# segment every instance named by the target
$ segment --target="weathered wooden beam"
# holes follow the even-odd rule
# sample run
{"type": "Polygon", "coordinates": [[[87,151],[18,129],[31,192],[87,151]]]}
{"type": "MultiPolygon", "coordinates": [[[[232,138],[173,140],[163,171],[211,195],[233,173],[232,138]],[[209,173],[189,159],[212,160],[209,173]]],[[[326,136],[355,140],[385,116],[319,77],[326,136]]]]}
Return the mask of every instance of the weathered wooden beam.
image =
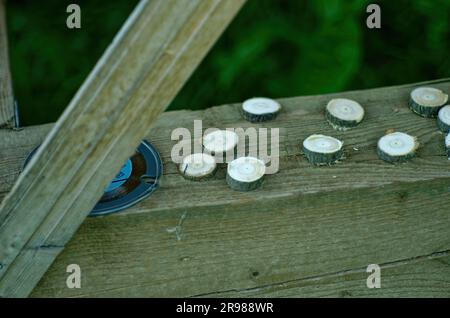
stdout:
{"type": "Polygon", "coordinates": [[[317,276],[276,284],[269,285],[258,288],[252,288],[244,290],[233,290],[203,295],[201,297],[218,297],[222,298],[235,297],[255,298],[286,297],[292,298],[301,297],[331,297],[335,298],[346,297],[375,297],[379,298],[400,297],[404,298],[408,297],[421,298],[442,297],[447,298],[450,294],[450,253],[437,253],[417,258],[398,261],[385,264],[380,264],[381,284],[379,289],[368,288],[366,282],[371,273],[367,271],[367,267],[357,268],[340,272],[317,276]]]}
{"type": "Polygon", "coordinates": [[[7,34],[5,10],[5,5],[4,0],[0,0],[0,128],[13,128],[16,126],[13,91],[12,86],[8,54],[8,47],[7,34]]]}
{"type": "Polygon", "coordinates": [[[37,153],[20,177],[0,208],[0,296],[27,296],[98,200],[106,186],[134,150],[155,118],[165,109],[216,40],[246,0],[156,0],[150,1],[142,0],[134,11],[54,127],[50,132],[37,153]]]}
{"type": "MultiPolygon", "coordinates": [[[[148,129],[147,138],[160,150],[164,163],[164,177],[160,188],[150,198],[123,212],[100,218],[88,218],[51,267],[32,294],[39,297],[196,296],[375,296],[450,296],[447,265],[450,246],[450,216],[448,212],[450,201],[450,170],[443,146],[443,135],[437,129],[435,120],[420,118],[408,109],[408,94],[417,85],[429,85],[448,91],[450,79],[424,83],[327,95],[282,99],[283,110],[277,120],[257,125],[257,127],[280,127],[280,172],[269,176],[260,189],[246,194],[230,190],[225,181],[225,171],[222,167],[213,179],[202,182],[188,182],[178,172],[170,157],[172,147],[171,132],[176,127],[193,128],[194,119],[203,119],[204,128],[248,127],[253,126],[242,118],[239,104],[220,106],[201,111],[166,112],[148,129]],[[416,135],[422,144],[417,157],[407,163],[395,166],[379,160],[376,154],[376,141],[390,127],[416,135]],[[331,167],[312,167],[302,155],[300,142],[313,132],[335,136],[345,141],[346,160],[331,167]],[[335,132],[324,119],[324,107],[330,98],[347,97],[359,101],[367,110],[367,117],[358,128],[345,132],[335,132]],[[382,267],[382,289],[367,290],[365,268],[374,262],[382,267]],[[82,289],[68,289],[66,267],[73,263],[81,265],[82,289]]],[[[0,166],[0,179],[10,182],[16,177],[25,157],[51,128],[47,126],[26,128],[20,135],[0,131],[0,140],[9,140],[0,153],[7,163],[0,166]]],[[[0,195],[9,189],[1,188],[0,195]]]]}

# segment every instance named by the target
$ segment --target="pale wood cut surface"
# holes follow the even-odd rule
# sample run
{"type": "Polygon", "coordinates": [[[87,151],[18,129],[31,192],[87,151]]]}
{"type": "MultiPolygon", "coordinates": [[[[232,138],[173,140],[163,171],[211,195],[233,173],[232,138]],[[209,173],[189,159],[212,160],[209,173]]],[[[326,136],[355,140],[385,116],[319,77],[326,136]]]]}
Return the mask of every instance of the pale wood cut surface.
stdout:
{"type": "Polygon", "coordinates": [[[14,102],[10,70],[9,66],[8,47],[6,23],[5,9],[5,5],[4,0],[0,0],[0,128],[11,128],[15,127],[14,110],[14,102]]]}
{"type": "Polygon", "coordinates": [[[134,150],[152,122],[167,106],[246,0],[181,1],[173,0],[142,0],[134,11],[57,123],[52,129],[0,208],[0,296],[27,296],[31,290],[79,226],[100,197],[107,184],[134,150]]]}
{"type": "MultiPolygon", "coordinates": [[[[222,168],[213,180],[197,183],[185,180],[176,171],[177,167],[170,159],[170,151],[175,142],[169,139],[174,127],[193,128],[193,119],[204,119],[204,128],[249,127],[249,123],[242,119],[238,104],[215,107],[202,111],[181,111],[164,113],[148,131],[147,137],[161,152],[165,165],[165,173],[161,188],[145,201],[123,212],[106,217],[87,219],[34,291],[33,296],[316,296],[450,296],[448,276],[448,257],[450,249],[450,164],[445,155],[442,134],[437,131],[435,121],[412,114],[407,106],[409,91],[418,84],[328,95],[282,99],[283,111],[275,121],[257,125],[261,127],[279,127],[281,131],[281,171],[267,178],[261,189],[247,193],[234,192],[227,187],[224,177],[226,172],[222,168]],[[423,145],[416,158],[405,164],[395,166],[379,161],[375,152],[377,139],[389,128],[401,130],[417,136],[423,145]],[[344,139],[347,158],[343,162],[331,167],[312,167],[301,154],[300,142],[311,133],[329,134],[344,139]],[[366,108],[367,117],[359,128],[345,132],[336,132],[325,122],[323,110],[328,100],[336,96],[354,98],[366,108]],[[70,290],[65,287],[66,265],[78,263],[82,269],[82,290],[70,290]],[[366,289],[366,266],[373,263],[382,265],[382,287],[379,291],[366,289]]],[[[34,147],[51,127],[28,127],[20,136],[5,132],[0,135],[1,140],[10,140],[0,154],[8,158],[8,163],[0,167],[0,175],[12,180],[16,177],[26,153],[34,147]]],[[[446,79],[425,84],[448,91],[450,82],[446,79]]],[[[9,190],[4,186],[2,192],[9,190]]]]}

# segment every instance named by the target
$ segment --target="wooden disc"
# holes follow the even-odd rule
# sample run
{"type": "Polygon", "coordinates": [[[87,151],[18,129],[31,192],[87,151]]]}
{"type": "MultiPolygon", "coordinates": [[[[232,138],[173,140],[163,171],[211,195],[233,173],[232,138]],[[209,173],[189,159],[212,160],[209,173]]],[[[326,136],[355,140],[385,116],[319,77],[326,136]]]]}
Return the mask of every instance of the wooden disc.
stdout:
{"type": "Polygon", "coordinates": [[[228,164],[227,173],[227,182],[232,189],[242,191],[247,191],[255,189],[261,184],[264,176],[266,167],[263,161],[253,157],[241,157],[234,160],[228,164]]]}
{"type": "Polygon", "coordinates": [[[435,88],[429,87],[420,87],[415,89],[411,92],[409,105],[412,111],[424,117],[436,117],[440,108],[446,104],[448,100],[448,95],[444,94],[441,90],[435,88]]]}
{"type": "Polygon", "coordinates": [[[380,158],[388,162],[402,162],[407,160],[414,156],[417,149],[419,145],[416,138],[405,133],[399,132],[394,132],[389,134],[388,134],[379,139],[378,144],[378,153],[380,158]]]}
{"type": "Polygon", "coordinates": [[[438,115],[438,119],[437,119],[440,130],[446,133],[450,132],[450,105],[449,105],[442,107],[439,111],[438,115]]]}
{"type": "Polygon", "coordinates": [[[303,146],[304,152],[307,158],[311,163],[319,165],[331,164],[342,158],[343,154],[343,142],[335,138],[329,136],[321,135],[311,135],[303,141],[303,146]]]}
{"type": "Polygon", "coordinates": [[[252,98],[245,101],[242,105],[242,109],[245,117],[248,121],[253,122],[261,122],[270,120],[275,118],[278,113],[281,109],[281,105],[276,101],[268,98],[259,97],[257,98],[252,98]]]}
{"type": "Polygon", "coordinates": [[[445,139],[445,144],[447,152],[447,154],[449,157],[450,160],[450,133],[448,134],[447,135],[445,139]]]}
{"type": "Polygon", "coordinates": [[[223,154],[228,152],[234,149],[238,143],[239,137],[235,132],[226,130],[218,130],[208,134],[203,137],[203,145],[206,151],[213,155],[218,154],[223,154]]]}
{"type": "Polygon", "coordinates": [[[214,158],[210,155],[202,153],[196,153],[185,157],[179,167],[180,172],[185,178],[193,180],[199,180],[207,177],[212,175],[216,171],[217,165],[214,158]]]}
{"type": "Polygon", "coordinates": [[[363,119],[365,114],[364,109],[360,104],[355,101],[349,99],[339,98],[337,99],[333,99],[327,104],[326,111],[326,117],[329,122],[335,129],[340,130],[345,130],[349,128],[357,126],[363,119]]]}

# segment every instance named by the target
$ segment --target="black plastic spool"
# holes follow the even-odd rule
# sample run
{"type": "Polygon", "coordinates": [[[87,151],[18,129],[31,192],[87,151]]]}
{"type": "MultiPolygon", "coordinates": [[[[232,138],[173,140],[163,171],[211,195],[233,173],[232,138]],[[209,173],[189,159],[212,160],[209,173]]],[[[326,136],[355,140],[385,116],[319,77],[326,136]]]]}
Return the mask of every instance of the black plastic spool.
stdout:
{"type": "MultiPolygon", "coordinates": [[[[117,212],[132,206],[147,197],[159,187],[159,181],[162,175],[163,167],[161,158],[155,147],[145,140],[140,144],[135,153],[116,176],[99,201],[88,216],[96,216],[105,215],[117,212]],[[131,161],[131,174],[123,179],[124,169],[131,161]],[[119,183],[123,182],[119,185],[113,186],[114,183],[119,183]],[[109,187],[113,189],[108,191],[109,187]]],[[[23,167],[25,167],[36,152],[38,148],[37,146],[28,156],[25,161],[23,167]]]]}

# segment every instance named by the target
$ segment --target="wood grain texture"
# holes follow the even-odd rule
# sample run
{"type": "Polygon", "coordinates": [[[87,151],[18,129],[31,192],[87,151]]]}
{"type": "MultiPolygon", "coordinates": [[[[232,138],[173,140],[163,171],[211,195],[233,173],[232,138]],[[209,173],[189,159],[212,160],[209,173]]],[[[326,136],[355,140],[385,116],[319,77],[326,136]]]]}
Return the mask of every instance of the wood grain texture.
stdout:
{"type": "MultiPolygon", "coordinates": [[[[252,125],[241,118],[238,104],[220,106],[201,111],[180,111],[163,113],[147,133],[147,138],[160,150],[165,167],[161,188],[146,200],[123,212],[105,217],[88,218],[51,267],[32,294],[36,297],[177,296],[376,296],[450,296],[448,281],[444,276],[448,273],[447,255],[450,248],[450,216],[448,212],[450,201],[450,166],[443,147],[443,134],[438,132],[435,120],[425,119],[411,113],[407,106],[409,91],[417,85],[430,85],[448,91],[450,81],[446,79],[427,83],[327,95],[282,99],[283,110],[275,121],[260,124],[256,127],[280,127],[280,171],[274,175],[268,175],[262,187],[252,192],[242,193],[230,190],[225,181],[225,168],[221,168],[212,179],[202,182],[191,182],[183,178],[170,158],[171,148],[176,142],[169,140],[174,127],[192,128],[194,119],[203,119],[204,128],[248,127],[252,125]],[[376,141],[390,127],[416,135],[422,144],[417,157],[407,163],[396,166],[380,161],[376,155],[376,141]],[[315,167],[310,165],[301,153],[301,141],[313,132],[335,136],[345,141],[346,160],[331,167],[315,167]],[[324,107],[329,100],[336,97],[354,98],[366,108],[367,117],[359,128],[345,132],[335,132],[324,118],[324,107]],[[372,262],[387,267],[386,288],[377,291],[365,289],[366,274],[363,270],[372,262]],[[82,288],[74,291],[66,287],[66,267],[73,263],[80,264],[82,271],[82,288]]],[[[5,175],[9,166],[15,169],[21,165],[27,149],[31,150],[40,141],[27,135],[43,136],[50,126],[26,128],[23,137],[11,139],[2,154],[15,153],[0,170],[0,175],[5,175]]]]}
{"type": "Polygon", "coordinates": [[[209,1],[193,0],[142,0],[131,15],[61,117],[49,133],[41,146],[0,207],[0,296],[27,296],[101,196],[105,187],[132,153],[155,118],[165,109],[216,40],[246,0],[213,0],[209,1]]]}
{"type": "Polygon", "coordinates": [[[330,297],[334,298],[363,297],[416,297],[420,298],[441,297],[450,297],[450,257],[448,252],[432,254],[417,258],[384,264],[379,264],[381,269],[381,288],[367,288],[367,280],[371,272],[367,273],[367,267],[296,280],[247,289],[241,290],[235,290],[203,295],[200,297],[241,298],[270,298],[275,297],[279,298],[312,297],[330,297]]]}
{"type": "Polygon", "coordinates": [[[7,31],[6,26],[5,5],[4,0],[0,0],[0,128],[15,128],[15,122],[14,101],[10,70],[9,63],[8,50],[7,31]]]}

